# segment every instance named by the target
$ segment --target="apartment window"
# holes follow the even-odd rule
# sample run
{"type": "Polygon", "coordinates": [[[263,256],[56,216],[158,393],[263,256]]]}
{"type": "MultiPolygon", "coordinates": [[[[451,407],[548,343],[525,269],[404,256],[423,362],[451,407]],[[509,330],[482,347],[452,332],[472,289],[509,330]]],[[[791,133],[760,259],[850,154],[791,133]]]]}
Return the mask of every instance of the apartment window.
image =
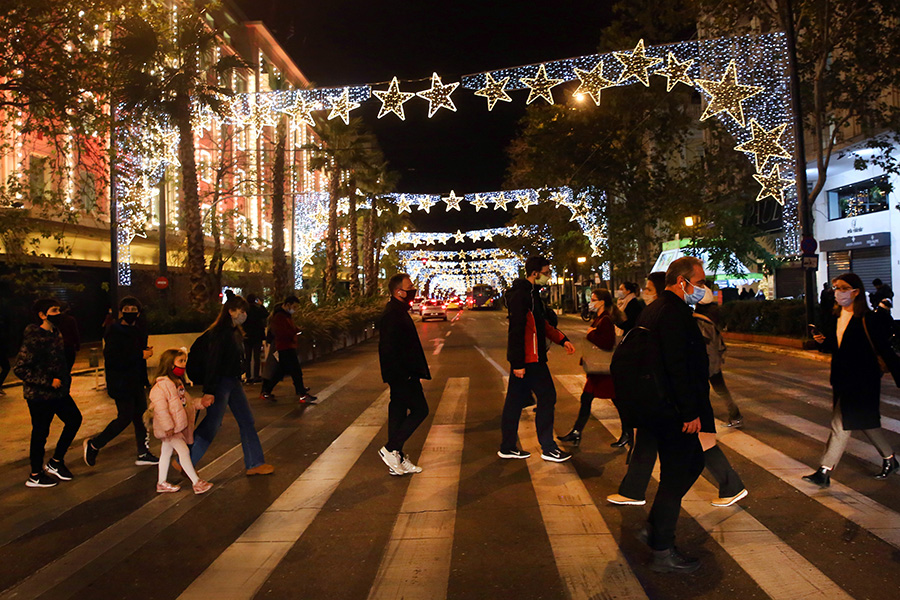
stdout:
{"type": "Polygon", "coordinates": [[[90,212],[94,210],[96,206],[97,196],[97,187],[95,174],[86,170],[78,170],[75,177],[76,197],[80,200],[81,204],[86,212],[90,212]]]}
{"type": "Polygon", "coordinates": [[[828,191],[829,220],[834,220],[853,217],[888,210],[889,206],[889,184],[887,175],[828,191]]]}
{"type": "Polygon", "coordinates": [[[29,158],[28,177],[30,194],[32,198],[36,198],[42,195],[49,190],[49,158],[45,156],[37,154],[31,154],[29,158]]]}

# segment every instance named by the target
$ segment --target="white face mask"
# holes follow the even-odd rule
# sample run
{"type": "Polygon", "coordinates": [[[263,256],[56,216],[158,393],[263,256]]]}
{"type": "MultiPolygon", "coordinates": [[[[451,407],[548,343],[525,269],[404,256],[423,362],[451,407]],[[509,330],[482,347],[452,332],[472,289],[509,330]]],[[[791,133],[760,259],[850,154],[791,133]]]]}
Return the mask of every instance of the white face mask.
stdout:
{"type": "Polygon", "coordinates": [[[589,308],[592,312],[597,313],[599,313],[602,306],[602,302],[593,300],[589,303],[589,308]]]}
{"type": "Polygon", "coordinates": [[[620,290],[616,290],[615,293],[615,298],[618,299],[623,299],[626,295],[625,291],[620,290]]]}
{"type": "Polygon", "coordinates": [[[545,286],[549,284],[551,280],[550,276],[546,274],[541,273],[535,280],[535,284],[541,286],[545,286]]]}
{"type": "Polygon", "coordinates": [[[642,293],[642,298],[645,304],[649,304],[656,300],[657,299],[657,295],[652,293],[646,292],[646,291],[642,293]]]}
{"type": "Polygon", "coordinates": [[[854,298],[853,290],[835,290],[835,299],[838,304],[843,307],[847,307],[853,304],[854,298]]]}
{"type": "Polygon", "coordinates": [[[705,291],[703,297],[699,300],[698,304],[710,304],[715,301],[715,297],[712,291],[709,287],[704,287],[705,291]]]}

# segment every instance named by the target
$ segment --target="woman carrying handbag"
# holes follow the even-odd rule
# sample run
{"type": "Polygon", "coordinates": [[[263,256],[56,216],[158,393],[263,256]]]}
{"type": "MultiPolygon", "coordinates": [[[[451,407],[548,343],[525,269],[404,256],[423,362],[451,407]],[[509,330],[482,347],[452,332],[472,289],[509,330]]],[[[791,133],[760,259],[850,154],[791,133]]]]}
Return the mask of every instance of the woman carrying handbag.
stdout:
{"type": "MultiPolygon", "coordinates": [[[[589,419],[593,398],[615,398],[612,377],[609,373],[609,364],[616,342],[615,327],[614,323],[623,318],[608,289],[599,288],[592,291],[590,308],[596,315],[588,330],[582,364],[587,374],[587,379],[580,400],[580,410],[574,426],[568,434],[557,438],[561,441],[579,445],[584,427],[589,419]]],[[[619,447],[631,442],[631,428],[622,423],[623,441],[619,447]]]]}
{"type": "Polygon", "coordinates": [[[900,359],[891,348],[889,336],[890,326],[868,308],[863,284],[859,276],[853,273],[844,273],[833,280],[835,295],[835,317],[825,334],[812,328],[814,341],[832,351],[830,380],[833,390],[833,409],[830,435],[818,471],[802,478],[823,487],[830,486],[830,472],[836,467],[854,430],[862,430],[881,455],[883,462],[882,470],[874,478],[884,479],[900,469],[898,462],[881,429],[880,420],[880,384],[884,372],[889,372],[900,387],[900,359]]]}

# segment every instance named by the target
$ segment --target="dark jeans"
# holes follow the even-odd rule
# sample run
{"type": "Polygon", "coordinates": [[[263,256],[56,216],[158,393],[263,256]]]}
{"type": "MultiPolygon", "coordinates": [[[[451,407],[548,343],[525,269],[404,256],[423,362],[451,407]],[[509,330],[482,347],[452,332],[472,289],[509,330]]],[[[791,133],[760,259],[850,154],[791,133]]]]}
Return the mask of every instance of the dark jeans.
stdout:
{"type": "Polygon", "coordinates": [[[664,550],[674,546],[675,532],[683,497],[698,478],[704,467],[703,451],[697,434],[686,434],[681,431],[683,424],[676,421],[653,422],[637,431],[638,440],[643,435],[654,439],[658,449],[660,464],[660,480],[656,496],[649,514],[650,536],[650,544],[654,550],[664,550]]]}
{"type": "Polygon", "coordinates": [[[117,395],[114,399],[117,410],[117,415],[100,434],[90,440],[91,445],[98,450],[102,448],[126,429],[129,424],[133,424],[136,444],[137,456],[149,451],[149,437],[143,421],[143,415],[147,408],[146,398],[143,389],[136,389],[131,391],[117,395]]]}
{"type": "Polygon", "coordinates": [[[252,380],[260,377],[261,365],[261,358],[262,340],[248,340],[244,342],[245,347],[244,358],[245,363],[244,368],[247,379],[252,380]]]}
{"type": "Polygon", "coordinates": [[[388,409],[388,441],[384,446],[389,451],[397,451],[402,452],[404,444],[426,418],[430,412],[419,378],[390,383],[390,401],[388,409]]]}
{"type": "Polygon", "coordinates": [[[39,473],[43,468],[44,450],[54,416],[58,416],[64,425],[53,455],[54,460],[63,461],[66,453],[73,441],[82,422],[82,415],[71,396],[69,395],[62,399],[45,401],[27,401],[32,423],[32,431],[30,443],[30,460],[32,473],[39,473]]]}
{"type": "Polygon", "coordinates": [[[284,350],[278,352],[279,358],[272,379],[263,380],[262,393],[271,393],[277,383],[281,381],[286,374],[291,376],[296,394],[305,394],[305,389],[302,370],[296,350],[292,349],[284,350]]]}
{"type": "Polygon", "coordinates": [[[258,435],[255,429],[255,421],[248,400],[238,377],[223,377],[216,386],[214,403],[207,408],[205,417],[194,432],[194,443],[191,448],[191,460],[196,467],[215,437],[222,423],[226,407],[230,408],[239,427],[240,437],[246,470],[264,465],[264,455],[258,435]]]}
{"type": "Polygon", "coordinates": [[[10,364],[9,359],[6,355],[5,347],[4,349],[0,350],[0,385],[3,384],[10,371],[10,364]]]}
{"type": "Polygon", "coordinates": [[[721,372],[709,377],[709,381],[716,394],[725,400],[728,411],[728,416],[730,421],[741,420],[742,416],[738,407],[728,389],[721,372]]]}
{"type": "Polygon", "coordinates": [[[537,400],[535,414],[535,425],[538,439],[543,452],[548,452],[558,448],[553,436],[554,410],[556,399],[555,387],[547,364],[543,362],[526,364],[524,377],[519,378],[511,370],[501,421],[502,437],[500,451],[509,451],[517,448],[519,422],[523,408],[531,404],[532,392],[537,400]]]}

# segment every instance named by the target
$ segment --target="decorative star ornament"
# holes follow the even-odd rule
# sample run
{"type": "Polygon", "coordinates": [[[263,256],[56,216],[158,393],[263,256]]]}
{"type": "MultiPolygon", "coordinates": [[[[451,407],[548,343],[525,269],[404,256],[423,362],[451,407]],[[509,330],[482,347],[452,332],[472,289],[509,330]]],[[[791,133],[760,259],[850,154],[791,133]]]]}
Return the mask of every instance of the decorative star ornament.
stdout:
{"type": "Polygon", "coordinates": [[[348,88],[344,88],[341,96],[336,99],[332,99],[331,104],[331,110],[327,118],[330,120],[339,117],[343,120],[345,124],[349,124],[349,115],[350,111],[358,108],[361,104],[349,101],[349,92],[348,88]]]}
{"type": "Polygon", "coordinates": [[[614,56],[623,66],[623,70],[619,77],[617,84],[621,84],[627,81],[633,77],[645,86],[649,88],[649,70],[662,61],[662,59],[645,55],[644,39],[640,39],[633,52],[613,52],[614,56]]]}
{"type": "Polygon", "coordinates": [[[480,194],[476,194],[471,202],[471,204],[476,208],[476,213],[480,211],[482,208],[487,209],[487,200],[480,194]]]}
{"type": "Polygon", "coordinates": [[[666,66],[659,69],[654,72],[655,75],[664,76],[667,80],[667,92],[669,92],[680,82],[692,87],[693,81],[687,72],[694,63],[694,58],[681,62],[670,51],[667,55],[667,62],[666,66]]]}
{"type": "Polygon", "coordinates": [[[492,111],[497,101],[511,102],[512,98],[508,95],[504,89],[510,78],[508,76],[499,81],[494,79],[491,73],[486,73],[486,82],[484,87],[474,92],[474,95],[486,97],[489,111],[492,111]]]}
{"type": "Polygon", "coordinates": [[[437,203],[431,196],[425,195],[419,200],[418,205],[419,210],[423,210],[430,215],[430,209],[437,203]]]}
{"type": "Polygon", "coordinates": [[[700,118],[701,121],[723,112],[729,115],[743,128],[745,124],[742,102],[760,93],[764,89],[762,86],[744,85],[738,83],[735,60],[731,60],[720,81],[694,79],[695,83],[711,96],[708,104],[703,114],[700,118]]]}
{"type": "Polygon", "coordinates": [[[492,232],[488,231],[484,231],[481,235],[483,240],[486,241],[492,241],[493,235],[494,235],[492,232]]]}
{"type": "Polygon", "coordinates": [[[766,131],[755,119],[751,119],[750,123],[752,139],[734,148],[739,151],[754,155],[757,173],[762,173],[770,158],[790,158],[790,156],[781,144],[780,139],[788,124],[783,124],[766,131]]]}
{"type": "Polygon", "coordinates": [[[614,86],[614,82],[603,77],[603,61],[601,60],[592,70],[588,71],[577,68],[573,69],[580,81],[579,87],[576,90],[573,95],[579,98],[579,95],[588,94],[597,106],[600,104],[601,90],[607,88],[614,86]]]}
{"type": "Polygon", "coordinates": [[[478,233],[476,232],[470,232],[467,234],[473,242],[475,241],[479,241],[480,237],[478,233]]]}
{"type": "Polygon", "coordinates": [[[466,234],[461,232],[458,228],[457,232],[452,235],[456,242],[462,242],[465,240],[466,234]]]}
{"type": "Polygon", "coordinates": [[[506,198],[504,194],[500,193],[495,197],[493,201],[494,205],[494,210],[501,209],[505,211],[507,210],[506,206],[511,200],[506,198]]]}
{"type": "Polygon", "coordinates": [[[515,208],[524,210],[527,214],[529,206],[537,204],[537,201],[532,200],[529,194],[525,193],[517,196],[517,200],[515,208]]]}
{"type": "Polygon", "coordinates": [[[758,202],[768,197],[773,197],[779,204],[784,205],[784,190],[796,184],[793,179],[786,179],[781,177],[778,165],[772,167],[768,174],[753,174],[753,176],[762,187],[756,199],[757,203],[758,202]]]}
{"type": "Polygon", "coordinates": [[[530,104],[539,97],[542,98],[550,104],[554,104],[551,88],[563,82],[563,79],[553,79],[547,77],[545,65],[542,63],[539,67],[536,77],[520,77],[519,81],[525,85],[530,89],[529,95],[526,104],[530,104]]]}
{"type": "Polygon", "coordinates": [[[271,100],[266,96],[262,94],[256,94],[255,101],[251,108],[251,113],[248,120],[253,132],[254,137],[259,137],[262,133],[265,126],[270,126],[274,125],[271,100]]]}
{"type": "Polygon", "coordinates": [[[398,214],[402,214],[403,212],[412,213],[411,206],[411,202],[405,195],[401,195],[397,202],[398,210],[398,214]]]}
{"type": "Polygon", "coordinates": [[[448,212],[453,209],[457,211],[461,211],[459,204],[463,198],[455,196],[455,191],[451,190],[450,195],[446,198],[443,199],[446,205],[445,211],[448,212]]]}
{"type": "Polygon", "coordinates": [[[309,102],[304,99],[298,91],[295,97],[294,103],[284,111],[293,121],[295,125],[305,123],[312,127],[316,125],[311,113],[316,107],[315,103],[309,102]]]}
{"type": "Polygon", "coordinates": [[[432,85],[430,89],[417,92],[416,95],[429,101],[429,112],[428,117],[431,118],[439,109],[443,107],[455,112],[456,108],[450,96],[459,84],[459,82],[443,85],[440,77],[437,73],[433,73],[432,78],[432,85]]]}
{"type": "Polygon", "coordinates": [[[393,77],[388,90],[372,90],[372,94],[376,96],[383,103],[377,116],[379,119],[390,113],[396,114],[401,120],[405,120],[405,114],[403,104],[416,95],[413,93],[400,91],[397,76],[393,77]]]}

